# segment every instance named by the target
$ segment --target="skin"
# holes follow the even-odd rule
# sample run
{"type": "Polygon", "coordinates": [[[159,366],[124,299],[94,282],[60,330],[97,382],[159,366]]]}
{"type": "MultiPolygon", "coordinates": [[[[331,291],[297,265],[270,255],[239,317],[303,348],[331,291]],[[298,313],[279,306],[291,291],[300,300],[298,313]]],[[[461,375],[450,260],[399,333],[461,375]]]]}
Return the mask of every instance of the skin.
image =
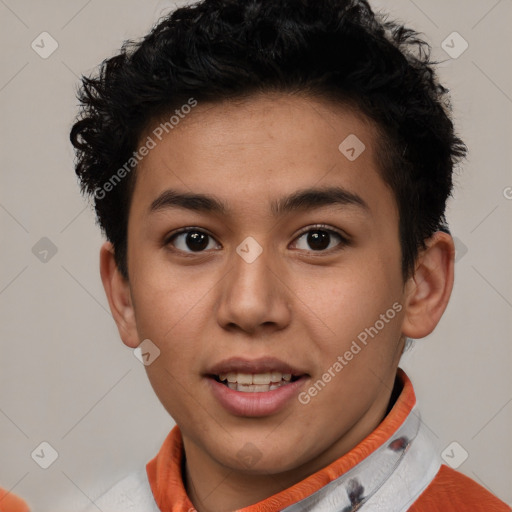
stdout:
{"type": "Polygon", "coordinates": [[[297,482],[345,454],[379,425],[386,413],[405,337],[422,338],[432,331],[446,308],[453,284],[454,246],[451,236],[438,231],[417,258],[415,274],[404,283],[402,278],[397,205],[392,191],[381,178],[374,151],[377,132],[370,121],[347,108],[324,100],[275,93],[215,104],[199,104],[139,163],[128,223],[128,280],[124,280],[116,267],[110,242],[101,248],[100,267],[104,287],[123,342],[132,349],[148,338],[160,348],[161,356],[145,369],[162,404],[181,428],[186,456],[185,482],[189,497],[199,512],[234,510],[253,504],[297,482]],[[235,355],[251,359],[270,355],[303,370],[309,376],[300,391],[307,390],[349,347],[358,334],[374,324],[396,302],[403,308],[307,405],[294,398],[278,413],[256,418],[235,416],[221,407],[212,394],[203,373],[215,363],[235,355]],[[363,198],[369,210],[352,205],[328,205],[272,216],[270,202],[293,192],[310,187],[339,186],[363,198]],[[169,207],[149,214],[150,204],[169,187],[182,192],[206,193],[224,201],[230,211],[225,215],[169,207]],[[171,233],[189,226],[212,235],[205,250],[196,253],[186,242],[186,234],[169,241],[171,233]],[[355,134],[367,147],[355,161],[349,161],[337,147],[350,134],[355,134]],[[264,250],[254,262],[248,263],[235,252],[238,245],[250,235],[264,250]],[[323,250],[314,250],[306,239],[317,223],[332,233],[323,250]],[[248,469],[237,454],[249,441],[258,449],[259,459],[248,469]],[[349,241],[343,244],[336,230],[349,241]]]}

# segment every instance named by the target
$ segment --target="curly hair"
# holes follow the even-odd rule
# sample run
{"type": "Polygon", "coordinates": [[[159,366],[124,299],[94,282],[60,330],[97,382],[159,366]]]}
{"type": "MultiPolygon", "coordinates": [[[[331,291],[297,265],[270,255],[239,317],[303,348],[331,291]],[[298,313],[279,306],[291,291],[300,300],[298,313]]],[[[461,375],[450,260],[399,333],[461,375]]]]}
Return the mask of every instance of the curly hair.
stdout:
{"type": "Polygon", "coordinates": [[[81,109],[69,135],[76,152],[75,170],[81,185],[81,191],[93,198],[98,222],[108,240],[113,243],[117,267],[128,280],[127,243],[128,215],[137,167],[106,193],[104,186],[132,156],[147,125],[191,99],[214,102],[270,92],[299,92],[352,105],[373,121],[379,132],[376,150],[382,178],[392,188],[398,207],[403,280],[411,275],[420,249],[424,249],[426,240],[437,230],[448,230],[444,213],[448,197],[452,195],[454,166],[466,155],[467,147],[454,133],[448,89],[439,83],[430,55],[431,47],[418,33],[381,13],[374,13],[366,0],[204,0],[179,8],[161,19],[141,41],[126,40],[117,55],[103,61],[95,77],[83,77],[78,96],[81,109]]]}

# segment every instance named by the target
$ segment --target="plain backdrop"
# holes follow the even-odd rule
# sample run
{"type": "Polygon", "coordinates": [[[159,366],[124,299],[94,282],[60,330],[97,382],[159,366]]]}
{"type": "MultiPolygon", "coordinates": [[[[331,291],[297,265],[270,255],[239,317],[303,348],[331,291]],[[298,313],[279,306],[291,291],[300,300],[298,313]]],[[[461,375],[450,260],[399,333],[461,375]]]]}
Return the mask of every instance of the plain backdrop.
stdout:
{"type": "MultiPolygon", "coordinates": [[[[2,60],[0,72],[0,259],[1,352],[0,357],[0,485],[26,498],[36,512],[78,511],[125,474],[144,465],[155,454],[174,423],[154,395],[141,364],[121,342],[107,305],[98,270],[98,253],[102,238],[91,210],[80,195],[73,167],[73,152],[67,136],[78,108],[75,93],[79,75],[91,73],[103,59],[114,54],[125,39],[141,37],[174,3],[148,0],[46,0],[0,0],[0,36],[2,60]],[[47,470],[35,462],[41,449],[54,453],[43,442],[49,443],[58,457],[47,470]],[[57,49],[45,59],[40,55],[57,45],[57,49]]],[[[454,198],[449,202],[448,219],[458,249],[454,292],[446,312],[437,329],[404,355],[401,364],[413,381],[425,423],[434,434],[441,452],[454,441],[469,454],[458,469],[512,504],[512,440],[512,379],[511,375],[512,251],[510,222],[512,211],[511,136],[512,112],[511,35],[512,3],[505,0],[395,0],[371,2],[422,33],[432,46],[434,57],[444,62],[437,68],[442,81],[451,91],[456,129],[470,149],[468,159],[457,172],[454,198]],[[445,40],[457,54],[468,43],[466,51],[452,59],[442,47],[445,40]]]]}

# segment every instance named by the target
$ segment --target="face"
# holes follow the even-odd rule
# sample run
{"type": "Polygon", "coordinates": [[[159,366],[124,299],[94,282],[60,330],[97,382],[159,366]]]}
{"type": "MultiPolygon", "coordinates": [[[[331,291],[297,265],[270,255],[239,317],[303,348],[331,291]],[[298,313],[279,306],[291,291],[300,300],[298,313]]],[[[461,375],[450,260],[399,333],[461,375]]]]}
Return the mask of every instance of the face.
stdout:
{"type": "Polygon", "coordinates": [[[317,99],[275,94],[216,104],[199,104],[159,141],[149,132],[157,143],[138,166],[128,225],[128,259],[129,287],[138,342],[148,339],[160,349],[160,356],[145,369],[157,396],[181,428],[188,460],[194,457],[241,472],[273,474],[318,469],[347,451],[375,428],[385,414],[403,344],[401,333],[404,293],[396,200],[380,176],[375,154],[376,133],[371,123],[345,107],[317,99]]]}

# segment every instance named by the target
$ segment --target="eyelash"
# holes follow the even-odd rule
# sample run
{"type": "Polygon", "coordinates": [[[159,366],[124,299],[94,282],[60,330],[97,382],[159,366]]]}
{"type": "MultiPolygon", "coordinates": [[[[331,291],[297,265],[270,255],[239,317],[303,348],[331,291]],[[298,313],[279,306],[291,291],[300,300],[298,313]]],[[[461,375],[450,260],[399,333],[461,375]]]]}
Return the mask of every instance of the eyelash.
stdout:
{"type": "MultiPolygon", "coordinates": [[[[294,240],[295,241],[302,237],[305,234],[311,231],[324,231],[332,235],[333,234],[340,238],[340,243],[333,248],[315,251],[311,250],[307,251],[318,254],[329,254],[334,251],[341,250],[346,246],[350,245],[350,240],[340,232],[322,224],[317,224],[315,225],[309,226],[299,233],[294,240]]],[[[183,228],[171,234],[165,239],[164,244],[166,246],[172,245],[172,241],[179,235],[191,232],[195,232],[204,234],[214,239],[213,235],[203,230],[203,229],[191,226],[189,227],[183,228]]],[[[184,251],[174,247],[170,250],[189,256],[193,256],[201,254],[207,251],[184,251]]],[[[305,249],[301,249],[302,252],[305,249]]]]}

